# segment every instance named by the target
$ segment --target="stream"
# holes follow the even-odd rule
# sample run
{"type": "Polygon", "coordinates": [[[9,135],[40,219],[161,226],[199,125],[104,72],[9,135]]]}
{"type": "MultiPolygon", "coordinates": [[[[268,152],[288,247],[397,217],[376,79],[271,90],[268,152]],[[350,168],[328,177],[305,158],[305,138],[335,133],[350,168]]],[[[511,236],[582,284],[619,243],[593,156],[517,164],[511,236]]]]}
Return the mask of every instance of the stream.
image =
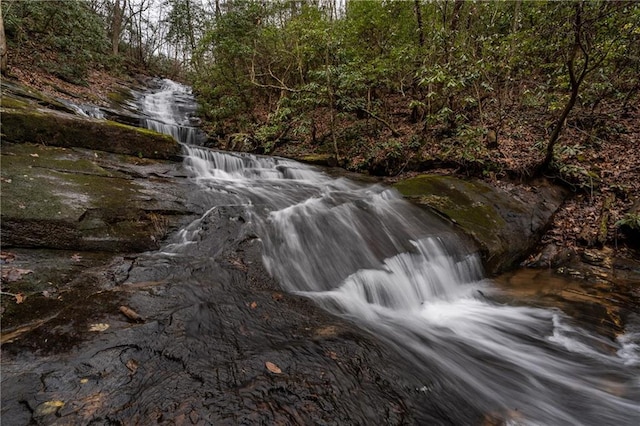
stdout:
{"type": "Polygon", "coordinates": [[[177,136],[185,145],[184,166],[200,188],[201,203],[210,203],[204,215],[180,231],[156,256],[204,261],[221,247],[209,235],[210,217],[222,209],[232,209],[263,247],[262,262],[285,291],[304,296],[334,315],[340,316],[375,335],[410,365],[411,374],[424,380],[418,390],[427,398],[437,382],[447,382],[459,396],[483,413],[495,413],[509,424],[640,425],[640,322],[630,322],[624,332],[612,339],[590,330],[556,308],[542,308],[515,301],[504,302],[501,288],[484,277],[480,259],[471,245],[439,219],[403,200],[397,192],[380,185],[365,185],[342,178],[334,178],[316,168],[285,159],[216,151],[194,146],[190,128],[179,125],[188,121],[176,105],[183,105],[190,95],[187,88],[167,80],[160,89],[144,98],[142,105],[152,118],[146,126],[177,136]]]}
{"type": "MultiPolygon", "coordinates": [[[[355,181],[335,170],[305,165],[289,159],[213,150],[203,146],[206,138],[198,128],[195,100],[188,87],[169,80],[156,80],[146,92],[134,93],[141,125],[174,136],[183,145],[183,163],[164,162],[146,179],[154,179],[160,197],[173,197],[168,185],[185,194],[181,211],[189,212],[155,251],[113,255],[96,267],[78,254],[66,260],[75,268],[72,290],[58,294],[68,302],[49,318],[41,318],[36,302],[32,304],[36,320],[2,345],[2,424],[87,425],[192,424],[197,425],[279,424],[366,425],[389,424],[454,425],[640,425],[640,324],[638,287],[590,284],[541,270],[517,270],[489,280],[475,245],[449,222],[409,202],[388,186],[355,181]]],[[[90,108],[82,108],[83,114],[98,117],[90,108]]]]}

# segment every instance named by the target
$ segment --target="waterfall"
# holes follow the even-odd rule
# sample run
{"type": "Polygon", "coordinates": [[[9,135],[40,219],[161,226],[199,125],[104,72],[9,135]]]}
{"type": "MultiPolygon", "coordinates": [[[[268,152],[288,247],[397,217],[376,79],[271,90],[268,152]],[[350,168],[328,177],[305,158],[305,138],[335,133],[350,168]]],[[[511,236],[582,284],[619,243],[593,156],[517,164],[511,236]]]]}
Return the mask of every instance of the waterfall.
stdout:
{"type": "Polygon", "coordinates": [[[163,79],[157,82],[158,88],[142,95],[139,101],[141,109],[146,116],[142,120],[142,126],[156,131],[160,133],[171,135],[178,141],[185,144],[196,145],[201,143],[204,137],[203,133],[192,124],[197,106],[194,98],[189,87],[168,79],[163,79]]]}
{"type": "MultiPolygon", "coordinates": [[[[306,296],[334,314],[347,318],[384,341],[413,364],[413,372],[425,385],[415,390],[426,397],[443,381],[454,384],[459,392],[478,408],[510,424],[539,424],[640,425],[640,350],[638,330],[629,330],[614,341],[577,326],[571,318],[558,310],[498,303],[498,291],[490,280],[484,278],[479,257],[470,244],[454,232],[448,224],[407,202],[395,191],[380,185],[364,185],[342,178],[333,178],[316,168],[284,159],[223,152],[188,146],[184,165],[205,193],[223,193],[235,205],[244,206],[264,248],[263,262],[286,291],[306,296]]],[[[187,252],[206,256],[197,243],[207,228],[202,225],[206,215],[219,206],[214,205],[164,249],[174,257],[187,252]]],[[[168,82],[166,90],[145,97],[145,111],[163,119],[153,119],[153,126],[179,126],[180,120],[171,115],[170,94],[178,91],[168,82]]]]}

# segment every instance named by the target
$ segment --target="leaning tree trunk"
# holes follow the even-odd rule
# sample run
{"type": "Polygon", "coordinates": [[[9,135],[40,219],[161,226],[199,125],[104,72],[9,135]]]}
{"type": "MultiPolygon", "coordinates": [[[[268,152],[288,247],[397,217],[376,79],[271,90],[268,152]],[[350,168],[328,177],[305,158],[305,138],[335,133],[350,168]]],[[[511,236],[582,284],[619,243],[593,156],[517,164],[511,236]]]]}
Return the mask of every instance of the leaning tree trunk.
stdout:
{"type": "Polygon", "coordinates": [[[574,35],[574,41],[571,52],[568,59],[567,64],[571,89],[571,94],[569,99],[556,123],[548,141],[545,158],[538,168],[536,172],[542,172],[547,169],[553,160],[554,148],[566,123],[566,121],[578,98],[580,86],[589,70],[590,57],[581,40],[581,34],[583,30],[582,11],[582,3],[576,3],[575,8],[574,35]],[[576,59],[580,51],[584,59],[580,73],[576,76],[576,59]]]}
{"type": "Polygon", "coordinates": [[[424,33],[422,16],[421,11],[420,0],[415,0],[414,2],[414,6],[417,24],[418,36],[418,40],[420,48],[424,47],[425,42],[424,37],[424,33]]]}

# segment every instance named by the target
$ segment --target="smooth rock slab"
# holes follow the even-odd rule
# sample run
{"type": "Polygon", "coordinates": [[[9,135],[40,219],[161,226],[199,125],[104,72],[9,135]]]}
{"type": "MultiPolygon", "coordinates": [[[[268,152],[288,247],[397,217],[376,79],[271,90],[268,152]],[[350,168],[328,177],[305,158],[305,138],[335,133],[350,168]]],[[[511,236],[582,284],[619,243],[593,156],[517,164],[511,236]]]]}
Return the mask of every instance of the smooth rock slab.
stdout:
{"type": "Polygon", "coordinates": [[[93,251],[128,252],[144,251],[157,248],[161,239],[171,230],[179,226],[192,212],[186,202],[185,180],[175,179],[171,174],[176,173],[180,165],[86,150],[52,147],[30,144],[10,144],[2,142],[2,205],[1,218],[3,247],[23,247],[93,251]]]}

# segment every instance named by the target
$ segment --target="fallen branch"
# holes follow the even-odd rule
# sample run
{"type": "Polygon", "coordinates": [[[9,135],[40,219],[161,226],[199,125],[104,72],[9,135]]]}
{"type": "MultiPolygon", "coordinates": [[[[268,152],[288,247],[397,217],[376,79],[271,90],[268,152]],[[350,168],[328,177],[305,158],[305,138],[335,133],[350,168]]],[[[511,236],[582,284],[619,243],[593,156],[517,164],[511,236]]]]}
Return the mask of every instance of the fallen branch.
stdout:
{"type": "Polygon", "coordinates": [[[399,137],[400,133],[395,130],[388,122],[365,108],[361,107],[359,109],[367,114],[372,118],[378,121],[384,125],[391,131],[393,136],[395,137],[399,137]]]}

